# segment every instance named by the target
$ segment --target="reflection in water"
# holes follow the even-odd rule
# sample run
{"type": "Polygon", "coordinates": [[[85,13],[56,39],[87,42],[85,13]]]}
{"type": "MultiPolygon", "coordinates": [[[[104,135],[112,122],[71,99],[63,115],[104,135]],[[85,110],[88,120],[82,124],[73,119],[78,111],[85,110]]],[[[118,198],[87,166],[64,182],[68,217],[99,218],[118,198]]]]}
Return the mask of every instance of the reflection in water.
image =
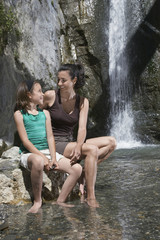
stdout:
{"type": "Polygon", "coordinates": [[[80,220],[79,215],[77,215],[77,211],[67,208],[63,209],[66,219],[71,223],[73,232],[72,235],[72,239],[108,239],[112,240],[117,239],[121,239],[123,238],[119,238],[121,234],[115,227],[115,229],[111,227],[103,217],[99,214],[97,209],[89,208],[87,207],[83,213],[83,216],[80,220]]]}
{"type": "Polygon", "coordinates": [[[15,206],[6,204],[5,209],[9,227],[1,232],[0,239],[38,240],[71,239],[95,240],[99,239],[112,240],[156,240],[160,239],[160,226],[159,222],[160,214],[160,194],[159,190],[160,182],[160,148],[152,146],[140,148],[116,150],[108,160],[99,166],[98,171],[96,187],[96,191],[97,199],[101,207],[96,209],[89,208],[87,204],[81,203],[80,199],[70,202],[75,204],[75,208],[67,208],[51,204],[51,202],[47,202],[42,206],[42,211],[34,215],[27,215],[28,205],[15,206]]]}

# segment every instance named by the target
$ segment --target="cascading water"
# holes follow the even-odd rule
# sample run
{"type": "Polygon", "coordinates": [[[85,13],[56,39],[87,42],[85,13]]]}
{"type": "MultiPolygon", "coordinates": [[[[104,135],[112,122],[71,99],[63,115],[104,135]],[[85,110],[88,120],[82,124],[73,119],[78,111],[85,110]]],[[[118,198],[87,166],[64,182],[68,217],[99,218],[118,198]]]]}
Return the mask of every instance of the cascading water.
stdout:
{"type": "Polygon", "coordinates": [[[126,38],[126,25],[125,12],[127,0],[111,0],[110,3],[109,32],[109,66],[110,88],[110,93],[111,111],[110,115],[112,124],[111,129],[110,135],[114,136],[117,141],[118,148],[123,148],[132,147],[141,144],[136,141],[133,126],[134,128],[134,120],[132,112],[131,100],[132,88],[128,81],[128,71],[127,64],[128,60],[126,56],[124,51],[126,44],[127,39],[126,38]]]}

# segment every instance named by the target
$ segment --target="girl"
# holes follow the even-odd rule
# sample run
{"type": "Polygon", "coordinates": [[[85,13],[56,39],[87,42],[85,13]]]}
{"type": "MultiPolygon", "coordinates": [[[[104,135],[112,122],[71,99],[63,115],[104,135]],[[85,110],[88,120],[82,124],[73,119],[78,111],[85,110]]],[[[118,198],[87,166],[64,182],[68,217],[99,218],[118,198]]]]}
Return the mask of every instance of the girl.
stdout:
{"type": "Polygon", "coordinates": [[[33,205],[28,212],[35,213],[41,208],[42,202],[41,196],[43,175],[43,170],[48,171],[52,169],[61,170],[69,174],[63,186],[60,194],[57,200],[57,204],[63,204],[76,183],[81,174],[82,170],[81,166],[78,164],[71,166],[69,159],[65,158],[60,154],[56,153],[55,148],[55,144],[51,126],[50,114],[45,110],[40,110],[37,106],[43,103],[43,94],[41,86],[38,82],[28,81],[24,82],[21,82],[18,88],[17,93],[16,112],[15,110],[14,117],[15,121],[20,138],[22,142],[20,149],[21,158],[20,159],[20,164],[24,167],[31,171],[31,177],[32,187],[34,199],[33,205]]]}
{"type": "MultiPolygon", "coordinates": [[[[116,142],[114,138],[106,136],[89,139],[86,140],[86,129],[87,119],[88,115],[89,103],[87,99],[79,96],[76,92],[76,90],[84,85],[85,83],[83,66],[79,64],[64,64],[59,68],[58,73],[58,84],[59,90],[55,92],[54,90],[47,91],[44,96],[44,106],[50,113],[52,125],[52,129],[55,137],[56,147],[57,151],[67,157],[71,159],[71,163],[74,164],[79,160],[83,158],[85,159],[85,175],[87,190],[87,204],[93,207],[97,207],[99,205],[96,201],[94,190],[96,178],[97,168],[97,164],[107,159],[114,150],[116,146],[116,142]],[[78,129],[77,138],[74,142],[73,133],[74,127],[78,124],[78,129]]],[[[80,185],[80,189],[82,194],[84,193],[83,185],[80,185]]]]}

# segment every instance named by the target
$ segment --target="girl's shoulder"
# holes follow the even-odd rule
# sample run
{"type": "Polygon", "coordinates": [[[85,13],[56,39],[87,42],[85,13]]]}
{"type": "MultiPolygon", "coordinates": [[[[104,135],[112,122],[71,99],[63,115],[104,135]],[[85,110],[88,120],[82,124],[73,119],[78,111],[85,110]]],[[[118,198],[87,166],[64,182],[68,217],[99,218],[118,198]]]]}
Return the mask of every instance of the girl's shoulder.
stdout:
{"type": "Polygon", "coordinates": [[[43,109],[43,113],[45,114],[46,118],[50,118],[50,112],[49,114],[48,110],[43,109]]]}
{"type": "Polygon", "coordinates": [[[19,119],[19,120],[23,119],[23,116],[21,111],[23,110],[16,110],[14,113],[14,117],[15,119],[19,119]]]}

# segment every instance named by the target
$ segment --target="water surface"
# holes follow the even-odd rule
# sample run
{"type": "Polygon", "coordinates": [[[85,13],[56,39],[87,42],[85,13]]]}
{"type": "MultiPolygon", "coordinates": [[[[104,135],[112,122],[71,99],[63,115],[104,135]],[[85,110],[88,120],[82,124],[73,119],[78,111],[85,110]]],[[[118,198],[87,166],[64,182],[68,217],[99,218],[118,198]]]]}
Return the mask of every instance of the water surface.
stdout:
{"type": "Polygon", "coordinates": [[[92,240],[96,239],[119,240],[156,240],[160,239],[160,225],[159,221],[160,217],[160,146],[149,146],[130,149],[119,149],[114,152],[110,158],[99,166],[98,170],[96,186],[96,195],[101,207],[97,209],[90,208],[78,198],[72,202],[76,206],[73,208],[66,208],[51,204],[51,202],[47,202],[43,205],[42,210],[39,214],[31,215],[27,215],[26,213],[30,206],[30,204],[16,206],[10,205],[1,205],[1,213],[6,214],[6,218],[8,222],[9,227],[1,232],[0,239],[10,240],[19,239],[35,240],[66,239],[87,239],[92,240]]]}

